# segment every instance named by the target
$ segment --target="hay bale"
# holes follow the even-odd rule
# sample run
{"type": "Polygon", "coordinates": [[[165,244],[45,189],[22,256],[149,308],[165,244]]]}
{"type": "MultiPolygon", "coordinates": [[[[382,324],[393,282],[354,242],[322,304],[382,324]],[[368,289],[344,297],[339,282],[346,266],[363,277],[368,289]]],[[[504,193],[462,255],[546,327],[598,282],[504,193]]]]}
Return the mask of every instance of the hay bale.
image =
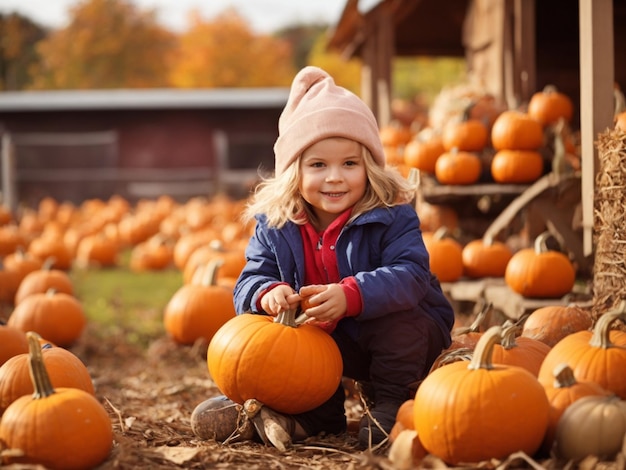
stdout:
{"type": "Polygon", "coordinates": [[[600,134],[596,143],[598,151],[599,167],[596,178],[594,208],[594,232],[595,250],[593,284],[593,302],[592,311],[594,318],[617,306],[620,300],[626,299],[626,133],[617,129],[610,129],[600,134]]]}

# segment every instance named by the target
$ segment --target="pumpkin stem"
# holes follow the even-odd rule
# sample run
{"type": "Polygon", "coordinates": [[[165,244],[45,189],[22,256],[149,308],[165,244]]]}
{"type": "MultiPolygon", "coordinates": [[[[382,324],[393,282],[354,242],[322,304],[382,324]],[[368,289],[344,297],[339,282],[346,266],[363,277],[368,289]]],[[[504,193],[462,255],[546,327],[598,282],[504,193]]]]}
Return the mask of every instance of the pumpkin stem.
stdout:
{"type": "Polygon", "coordinates": [[[554,388],[564,388],[572,386],[577,383],[573,371],[570,366],[566,363],[561,363],[554,368],[553,373],[555,379],[554,382],[554,388]]]}
{"type": "Polygon", "coordinates": [[[619,319],[623,321],[626,320],[626,300],[621,300],[620,303],[616,309],[606,312],[600,316],[593,330],[593,334],[589,344],[590,346],[605,349],[615,346],[610,340],[610,326],[615,320],[619,319]]]}
{"type": "Polygon", "coordinates": [[[446,226],[442,226],[437,229],[433,235],[433,239],[436,240],[441,240],[445,238],[449,233],[449,231],[447,227],[446,226]]]}
{"type": "Polygon", "coordinates": [[[468,326],[455,329],[455,335],[460,334],[466,334],[471,332],[475,333],[480,332],[488,313],[491,312],[493,305],[491,302],[486,302],[476,316],[472,323],[468,326]]]}
{"type": "Polygon", "coordinates": [[[493,347],[501,342],[502,334],[502,326],[496,325],[491,327],[482,335],[477,344],[472,358],[468,366],[468,370],[489,369],[493,369],[492,355],[493,351],[493,347]]]}
{"type": "Polygon", "coordinates": [[[550,231],[545,231],[536,237],[534,244],[534,249],[537,254],[545,253],[545,252],[549,251],[548,247],[547,246],[547,240],[551,235],[550,231]]]}
{"type": "Polygon", "coordinates": [[[273,323],[279,323],[285,326],[296,328],[298,327],[296,320],[296,309],[291,309],[284,311],[276,316],[273,323]]]}
{"type": "Polygon", "coordinates": [[[192,284],[196,284],[204,287],[216,285],[217,280],[217,276],[219,269],[224,263],[223,259],[217,258],[212,260],[206,265],[204,269],[200,266],[196,269],[192,278],[192,284]]]}
{"type": "Polygon", "coordinates": [[[34,388],[33,399],[41,399],[53,395],[55,391],[51,383],[47,370],[46,370],[41,350],[40,335],[31,331],[26,333],[29,347],[29,369],[32,383],[34,388]]]}
{"type": "Polygon", "coordinates": [[[54,256],[50,256],[45,259],[41,269],[47,271],[48,271],[54,268],[53,267],[56,261],[56,259],[54,256]]]}
{"type": "Polygon", "coordinates": [[[519,325],[515,324],[511,324],[503,328],[502,333],[502,337],[501,344],[504,349],[508,350],[517,347],[516,336],[521,329],[519,325]]]}

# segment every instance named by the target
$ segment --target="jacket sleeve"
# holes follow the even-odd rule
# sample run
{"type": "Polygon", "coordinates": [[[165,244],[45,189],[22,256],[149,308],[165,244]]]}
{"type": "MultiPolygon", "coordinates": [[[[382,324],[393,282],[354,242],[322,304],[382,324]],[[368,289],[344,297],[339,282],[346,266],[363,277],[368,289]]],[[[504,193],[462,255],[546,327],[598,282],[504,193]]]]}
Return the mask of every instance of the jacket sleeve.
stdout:
{"type": "Polygon", "coordinates": [[[288,255],[292,252],[285,246],[278,246],[276,237],[270,236],[271,229],[267,228],[266,224],[260,219],[246,249],[246,264],[237,281],[234,291],[234,303],[237,314],[248,313],[266,313],[259,310],[258,305],[259,296],[269,288],[278,283],[286,283],[294,287],[294,274],[287,274],[280,268],[284,260],[279,263],[278,252],[284,258],[292,259],[288,255]]]}
{"type": "Polygon", "coordinates": [[[380,266],[372,270],[358,272],[355,276],[361,290],[363,301],[363,311],[358,319],[362,321],[382,316],[391,312],[409,310],[425,310],[425,300],[433,295],[433,289],[438,289],[438,282],[430,272],[428,253],[424,245],[417,215],[411,206],[397,206],[390,223],[383,226],[378,240],[379,246],[372,248],[380,250],[380,266]]]}

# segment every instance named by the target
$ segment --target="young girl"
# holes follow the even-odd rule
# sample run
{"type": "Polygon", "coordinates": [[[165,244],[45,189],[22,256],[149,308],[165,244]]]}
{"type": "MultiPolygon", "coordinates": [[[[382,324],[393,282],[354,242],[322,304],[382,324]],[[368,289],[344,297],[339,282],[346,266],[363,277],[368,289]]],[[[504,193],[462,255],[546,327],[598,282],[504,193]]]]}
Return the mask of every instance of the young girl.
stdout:
{"type": "MultiPolygon", "coordinates": [[[[399,405],[410,398],[438,355],[449,345],[454,313],[429,268],[429,261],[414,208],[410,203],[415,189],[398,172],[387,169],[378,127],[372,112],[356,95],[336,85],[327,72],[315,67],[305,67],[294,79],[288,101],[279,121],[279,136],[275,144],[275,175],[258,186],[244,214],[245,219],[256,218],[256,228],[246,252],[247,263],[235,287],[234,299],[237,313],[276,315],[287,309],[296,308],[305,297],[311,305],[304,314],[331,334],[341,351],[344,365],[344,375],[366,385],[372,419],[365,415],[360,424],[359,442],[362,449],[383,441],[393,426],[399,405]]],[[[334,434],[346,432],[345,393],[341,384],[334,396],[321,406],[311,411],[278,420],[295,441],[324,432],[334,434]]]]}

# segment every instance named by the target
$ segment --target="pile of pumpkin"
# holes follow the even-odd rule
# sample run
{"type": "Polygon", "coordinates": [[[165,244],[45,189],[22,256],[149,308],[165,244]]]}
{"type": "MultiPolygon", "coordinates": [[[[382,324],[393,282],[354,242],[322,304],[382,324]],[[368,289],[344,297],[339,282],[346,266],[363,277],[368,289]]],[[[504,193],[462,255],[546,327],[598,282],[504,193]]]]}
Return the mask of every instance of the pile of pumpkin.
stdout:
{"type": "Polygon", "coordinates": [[[407,401],[399,410],[396,423],[389,438],[393,441],[389,455],[399,468],[417,468],[427,459],[438,459],[454,465],[475,463],[493,459],[504,460],[512,455],[527,458],[556,458],[557,467],[565,467],[573,461],[579,464],[583,459],[612,460],[622,452],[626,429],[626,380],[617,372],[626,366],[626,335],[624,331],[610,328],[618,321],[626,321],[626,301],[622,301],[615,309],[604,313],[593,327],[590,313],[577,307],[544,307],[535,311],[522,323],[490,327],[485,332],[474,328],[455,334],[452,347],[442,354],[418,389],[414,398],[407,401]]]}
{"type": "Polygon", "coordinates": [[[569,97],[551,85],[532,95],[526,109],[504,109],[486,95],[472,97],[462,113],[448,116],[444,122],[432,122],[424,128],[415,130],[396,120],[379,130],[389,163],[396,165],[405,173],[411,168],[415,168],[428,175],[433,175],[438,183],[448,185],[470,185],[482,180],[505,184],[528,184],[537,180],[544,172],[544,161],[550,157],[545,151],[559,138],[564,149],[563,160],[575,170],[580,169],[580,159],[576,145],[576,138],[570,126],[573,114],[573,103],[569,97]]]}
{"type": "Polygon", "coordinates": [[[6,324],[0,324],[0,441],[3,447],[2,461],[17,464],[40,464],[50,468],[84,469],[98,465],[108,457],[113,444],[113,428],[108,412],[95,396],[95,389],[88,369],[80,359],[67,349],[82,335],[87,319],[80,302],[75,296],[72,282],[67,271],[51,268],[52,260],[47,260],[44,264],[25,275],[16,292],[13,310],[6,324]],[[89,435],[89,446],[73,437],[89,435]]]}
{"type": "Polygon", "coordinates": [[[219,195],[212,199],[194,198],[181,205],[166,195],[155,200],[141,200],[133,207],[123,198],[116,195],[106,201],[94,199],[77,206],[46,197],[34,208],[22,208],[17,215],[4,206],[0,206],[0,354],[0,436],[3,462],[40,464],[50,468],[92,468],[107,458],[113,445],[111,420],[108,413],[95,397],[94,385],[87,368],[68,348],[78,340],[85,328],[87,319],[81,303],[75,296],[70,273],[72,269],[103,269],[119,267],[125,262],[132,271],[180,269],[184,284],[168,307],[164,320],[167,332],[180,343],[190,343],[201,337],[211,337],[219,325],[234,316],[232,286],[244,263],[243,247],[250,231],[238,221],[241,203],[219,195]],[[194,308],[181,307],[189,313],[197,306],[197,314],[174,314],[177,305],[185,304],[199,292],[194,308]],[[71,437],[91,435],[89,447],[71,437]]]}

